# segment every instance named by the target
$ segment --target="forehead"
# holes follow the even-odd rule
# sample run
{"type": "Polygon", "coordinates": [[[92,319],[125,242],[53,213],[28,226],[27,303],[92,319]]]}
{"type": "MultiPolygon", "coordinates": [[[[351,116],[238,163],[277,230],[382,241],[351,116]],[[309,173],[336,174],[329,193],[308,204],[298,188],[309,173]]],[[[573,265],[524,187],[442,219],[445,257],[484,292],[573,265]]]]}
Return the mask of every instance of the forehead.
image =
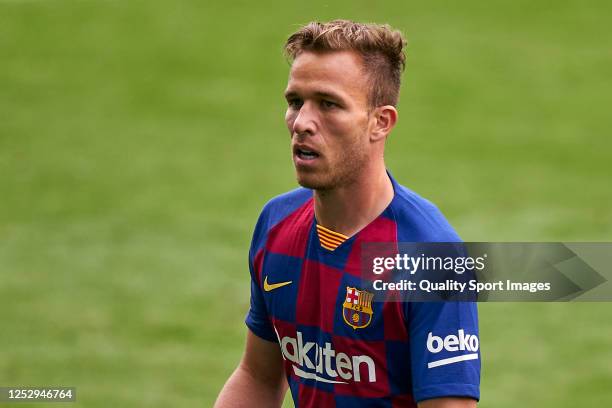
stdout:
{"type": "Polygon", "coordinates": [[[287,88],[287,92],[307,93],[311,92],[334,93],[346,98],[367,99],[367,76],[364,71],[361,58],[358,54],[350,51],[318,52],[305,51],[298,55],[291,67],[287,88]]]}

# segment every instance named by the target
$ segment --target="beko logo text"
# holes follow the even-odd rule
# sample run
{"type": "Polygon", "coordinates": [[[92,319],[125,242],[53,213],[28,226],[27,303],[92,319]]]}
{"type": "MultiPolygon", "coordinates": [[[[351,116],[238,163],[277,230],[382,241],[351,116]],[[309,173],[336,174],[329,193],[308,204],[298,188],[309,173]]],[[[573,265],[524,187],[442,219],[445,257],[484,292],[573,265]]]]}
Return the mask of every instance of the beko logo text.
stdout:
{"type": "Polygon", "coordinates": [[[298,331],[296,334],[297,338],[286,336],[280,339],[281,350],[283,358],[294,363],[293,368],[295,375],[304,378],[330,383],[348,383],[341,380],[354,380],[356,383],[362,381],[360,370],[360,366],[364,364],[367,369],[368,377],[368,382],[376,382],[376,377],[375,364],[373,359],[367,355],[353,356],[352,357],[342,352],[337,352],[331,347],[331,343],[326,342],[324,346],[320,346],[314,342],[308,342],[304,343],[302,333],[298,331]]]}
{"type": "Polygon", "coordinates": [[[464,354],[457,356],[434,361],[428,363],[428,368],[432,368],[463,361],[478,359],[479,340],[477,335],[466,334],[464,330],[460,328],[457,335],[451,334],[443,338],[435,335],[431,332],[428,333],[426,345],[428,351],[434,354],[436,354],[444,350],[449,352],[466,351],[471,352],[471,354],[464,354]]]}

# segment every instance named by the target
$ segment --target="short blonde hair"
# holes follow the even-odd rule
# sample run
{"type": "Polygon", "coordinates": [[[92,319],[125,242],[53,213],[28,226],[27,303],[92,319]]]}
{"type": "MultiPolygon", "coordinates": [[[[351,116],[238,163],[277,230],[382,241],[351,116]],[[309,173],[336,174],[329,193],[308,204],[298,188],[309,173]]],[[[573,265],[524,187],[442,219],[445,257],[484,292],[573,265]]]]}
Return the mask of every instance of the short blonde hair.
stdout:
{"type": "Polygon", "coordinates": [[[312,22],[302,27],[288,38],[284,48],[286,55],[291,62],[304,51],[318,52],[341,51],[355,51],[361,56],[365,70],[370,78],[371,84],[368,100],[370,107],[389,105],[398,106],[401,74],[405,67],[405,58],[404,49],[406,42],[401,32],[393,29],[388,25],[358,23],[347,20],[335,20],[326,23],[312,22]]]}

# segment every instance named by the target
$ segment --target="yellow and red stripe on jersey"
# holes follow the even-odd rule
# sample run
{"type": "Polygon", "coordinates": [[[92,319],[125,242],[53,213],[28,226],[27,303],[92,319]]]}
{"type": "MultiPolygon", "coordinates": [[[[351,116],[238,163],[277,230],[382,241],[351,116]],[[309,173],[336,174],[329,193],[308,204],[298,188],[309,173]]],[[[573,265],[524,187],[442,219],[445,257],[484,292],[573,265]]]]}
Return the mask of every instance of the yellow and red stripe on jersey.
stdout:
{"type": "Polygon", "coordinates": [[[328,250],[333,251],[345,241],[349,238],[349,237],[340,233],[333,231],[322,226],[317,224],[316,226],[317,230],[318,237],[322,247],[328,250]]]}

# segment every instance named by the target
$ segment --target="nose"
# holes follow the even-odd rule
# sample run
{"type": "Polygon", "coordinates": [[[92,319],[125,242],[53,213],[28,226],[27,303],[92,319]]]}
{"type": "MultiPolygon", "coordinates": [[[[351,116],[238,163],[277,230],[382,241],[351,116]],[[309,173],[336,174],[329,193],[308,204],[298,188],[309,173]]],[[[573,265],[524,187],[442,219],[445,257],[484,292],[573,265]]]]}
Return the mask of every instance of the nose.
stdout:
{"type": "Polygon", "coordinates": [[[316,130],[316,113],[311,104],[307,101],[302,104],[302,105],[295,115],[293,122],[291,126],[292,135],[309,134],[314,134],[316,130]]]}

